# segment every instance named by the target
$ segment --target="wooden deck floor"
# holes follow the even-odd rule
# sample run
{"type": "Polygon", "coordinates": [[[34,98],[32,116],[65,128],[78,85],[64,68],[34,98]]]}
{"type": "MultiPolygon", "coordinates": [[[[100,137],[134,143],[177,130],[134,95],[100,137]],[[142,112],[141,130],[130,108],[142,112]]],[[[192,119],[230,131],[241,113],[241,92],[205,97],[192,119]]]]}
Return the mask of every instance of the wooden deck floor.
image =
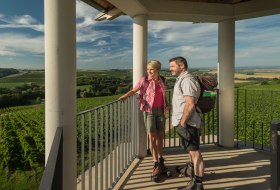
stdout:
{"type": "MultiPolygon", "coordinates": [[[[269,153],[257,151],[253,149],[246,149],[224,148],[213,145],[202,145],[201,150],[204,158],[205,164],[204,189],[225,189],[248,190],[265,190],[270,189],[270,155],[269,153]]],[[[178,187],[185,186],[190,179],[186,177],[179,177],[174,168],[179,165],[183,166],[188,160],[187,154],[182,149],[164,149],[166,166],[172,171],[173,176],[168,178],[164,177],[160,183],[151,182],[150,177],[152,169],[152,161],[150,156],[147,157],[141,160],[137,159],[133,163],[114,188],[114,189],[137,190],[141,189],[152,190],[174,190],[178,187]]]]}

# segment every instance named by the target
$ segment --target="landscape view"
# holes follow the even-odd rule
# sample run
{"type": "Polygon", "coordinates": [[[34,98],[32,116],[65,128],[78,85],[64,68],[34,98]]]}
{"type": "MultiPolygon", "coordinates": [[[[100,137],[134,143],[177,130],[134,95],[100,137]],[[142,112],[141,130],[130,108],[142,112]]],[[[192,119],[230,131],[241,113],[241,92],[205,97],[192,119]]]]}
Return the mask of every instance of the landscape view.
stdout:
{"type": "MultiPolygon", "coordinates": [[[[44,85],[44,70],[29,70],[7,69],[0,69],[0,153],[0,189],[38,189],[44,168],[44,105],[44,96],[45,92],[44,85]]],[[[77,113],[116,100],[122,94],[132,88],[132,70],[120,70],[115,69],[111,70],[77,70],[77,113]]],[[[236,68],[235,77],[235,85],[236,91],[239,90],[239,97],[242,97],[241,91],[246,89],[250,100],[250,93],[266,93],[270,94],[261,98],[266,98],[270,101],[272,93],[276,93],[275,105],[279,103],[280,81],[280,67],[272,67],[270,68],[236,68]]],[[[167,78],[167,83],[168,89],[172,89],[176,78],[171,76],[168,69],[164,69],[161,74],[167,78]]],[[[213,69],[193,69],[193,72],[217,74],[217,71],[213,69]]],[[[275,109],[275,114],[268,116],[268,121],[272,118],[280,117],[279,109],[275,109]]],[[[269,144],[269,126],[266,126],[266,133],[264,143],[269,144]]],[[[260,121],[267,120],[260,117],[260,121]]],[[[242,140],[242,134],[238,137],[242,140]]],[[[251,112],[255,108],[250,108],[251,112]]],[[[254,123],[259,123],[255,119],[254,123]]]]}

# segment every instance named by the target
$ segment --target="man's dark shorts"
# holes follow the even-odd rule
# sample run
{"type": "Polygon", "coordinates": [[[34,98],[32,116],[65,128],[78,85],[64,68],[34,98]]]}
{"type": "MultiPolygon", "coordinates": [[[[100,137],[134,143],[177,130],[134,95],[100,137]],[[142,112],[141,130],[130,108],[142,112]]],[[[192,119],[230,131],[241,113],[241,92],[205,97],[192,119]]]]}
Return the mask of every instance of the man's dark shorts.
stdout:
{"type": "Polygon", "coordinates": [[[183,149],[187,150],[188,151],[194,151],[199,150],[199,129],[195,128],[197,127],[193,127],[189,125],[185,126],[187,127],[182,127],[180,124],[176,127],[178,128],[178,132],[180,139],[180,143],[183,149]]]}

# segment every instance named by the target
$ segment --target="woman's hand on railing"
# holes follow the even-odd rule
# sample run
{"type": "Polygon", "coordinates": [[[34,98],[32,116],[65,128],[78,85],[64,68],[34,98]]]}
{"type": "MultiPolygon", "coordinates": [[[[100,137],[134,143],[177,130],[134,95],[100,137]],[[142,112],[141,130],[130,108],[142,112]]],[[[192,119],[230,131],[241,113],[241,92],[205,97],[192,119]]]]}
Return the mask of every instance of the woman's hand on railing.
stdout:
{"type": "Polygon", "coordinates": [[[122,101],[126,99],[127,97],[124,95],[118,98],[120,99],[117,99],[122,101]]]}
{"type": "Polygon", "coordinates": [[[119,98],[119,100],[123,100],[122,101],[133,95],[137,92],[138,89],[134,88],[136,89],[133,89],[129,91],[125,94],[119,98]]]}

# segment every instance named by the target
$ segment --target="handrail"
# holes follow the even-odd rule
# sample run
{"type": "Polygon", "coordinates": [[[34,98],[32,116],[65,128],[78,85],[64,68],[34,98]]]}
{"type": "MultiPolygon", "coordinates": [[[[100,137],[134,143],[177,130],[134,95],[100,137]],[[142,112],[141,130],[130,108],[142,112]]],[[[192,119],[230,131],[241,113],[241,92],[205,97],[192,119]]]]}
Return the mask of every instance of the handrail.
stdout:
{"type": "Polygon", "coordinates": [[[103,190],[104,189],[112,189],[121,177],[128,167],[133,161],[137,155],[139,147],[139,140],[136,139],[139,137],[139,107],[136,94],[122,101],[118,100],[83,111],[77,114],[77,128],[78,140],[77,144],[78,156],[78,172],[79,174],[77,184],[77,188],[82,190],[87,189],[103,190]]]}
{"type": "Polygon", "coordinates": [[[48,159],[42,179],[40,185],[39,190],[58,190],[62,189],[63,185],[62,184],[62,170],[63,166],[62,162],[63,150],[63,145],[62,143],[63,139],[62,134],[63,136],[63,128],[61,127],[57,127],[53,142],[48,159]]]}
{"type": "Polygon", "coordinates": [[[77,115],[78,116],[85,114],[89,112],[92,112],[99,109],[113,104],[121,100],[114,100],[114,101],[101,105],[90,109],[79,112],[77,115]]]}

